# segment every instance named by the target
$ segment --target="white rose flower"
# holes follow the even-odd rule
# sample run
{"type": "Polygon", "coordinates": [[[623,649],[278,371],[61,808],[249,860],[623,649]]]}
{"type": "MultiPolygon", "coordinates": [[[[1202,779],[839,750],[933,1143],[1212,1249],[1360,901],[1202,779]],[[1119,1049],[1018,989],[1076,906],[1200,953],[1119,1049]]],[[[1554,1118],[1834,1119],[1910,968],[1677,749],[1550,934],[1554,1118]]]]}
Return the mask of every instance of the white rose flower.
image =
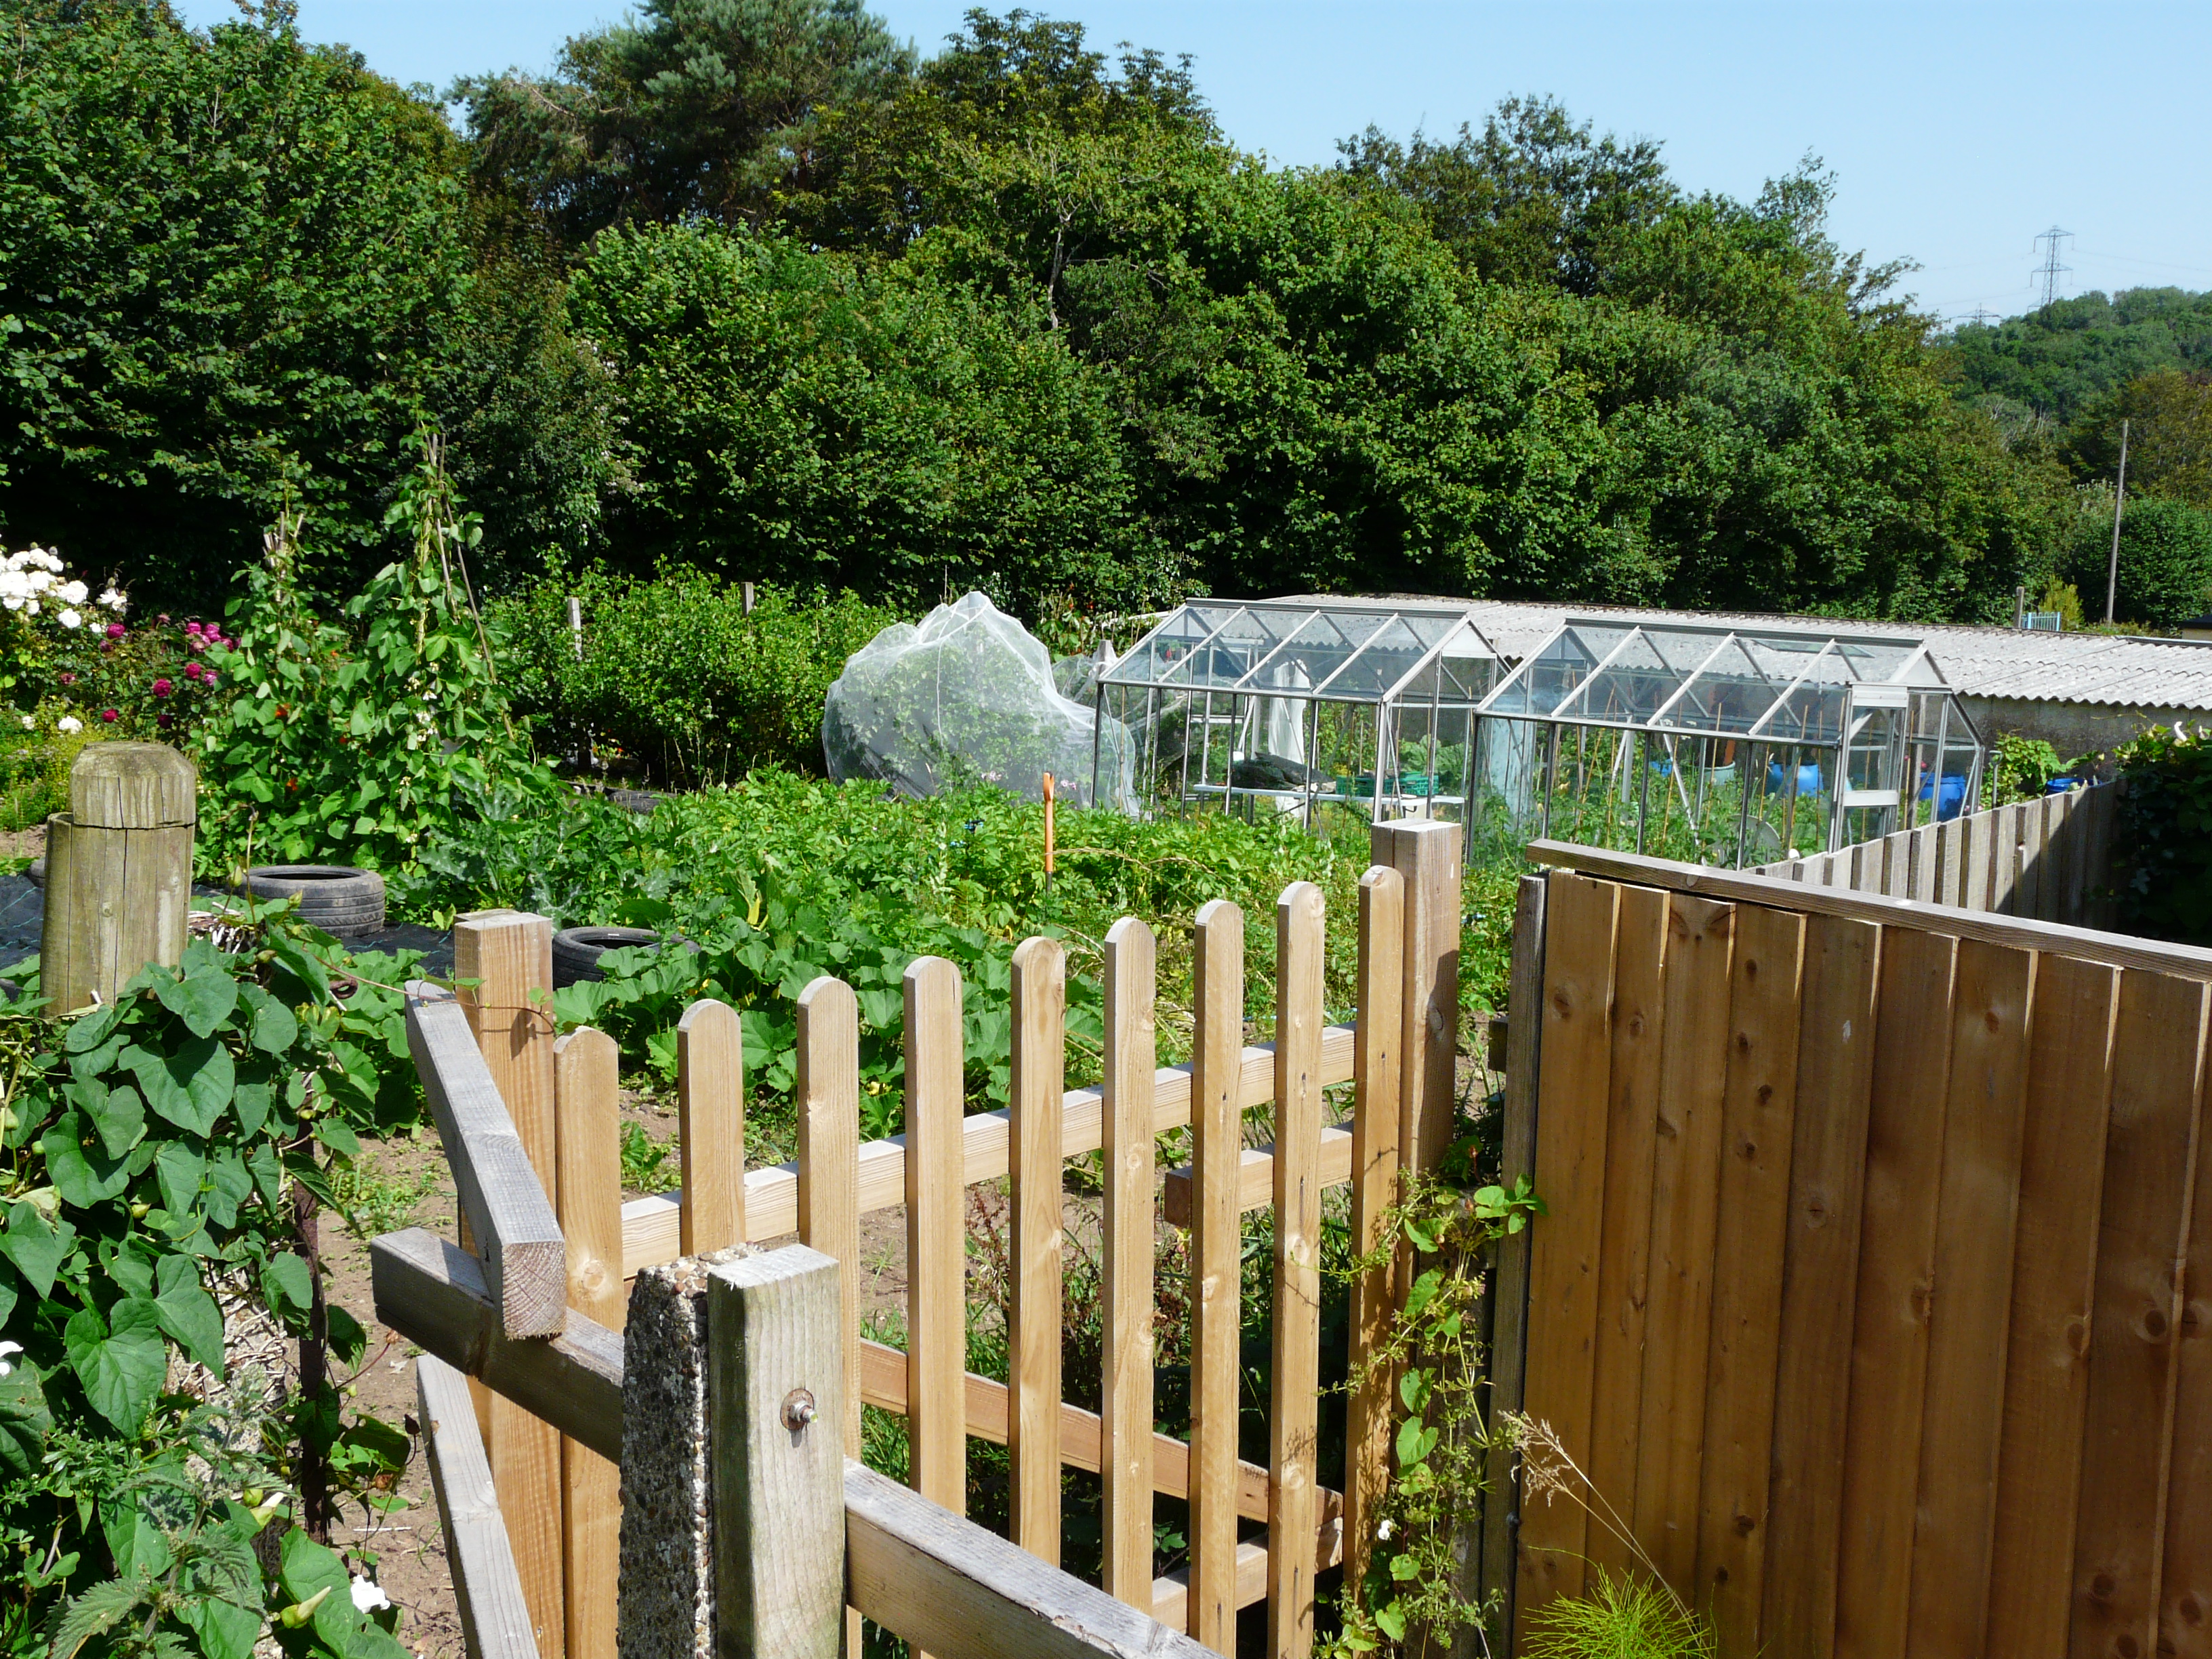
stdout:
{"type": "Polygon", "coordinates": [[[0,605],[3,605],[6,609],[12,611],[20,611],[23,608],[25,602],[21,596],[14,594],[8,594],[0,598],[0,605]]]}
{"type": "Polygon", "coordinates": [[[29,614],[34,616],[40,614],[41,607],[39,601],[33,598],[24,602],[26,607],[29,614]]]}
{"type": "Polygon", "coordinates": [[[379,1584],[356,1574],[351,1580],[351,1597],[356,1610],[366,1613],[388,1608],[392,1605],[379,1584]]]}
{"type": "Polygon", "coordinates": [[[82,626],[83,619],[80,612],[74,609],[65,609],[59,615],[59,620],[66,629],[76,629],[82,626]]]}
{"type": "Polygon", "coordinates": [[[9,1361],[10,1356],[21,1354],[25,1352],[21,1345],[12,1341],[0,1341],[0,1377],[5,1377],[12,1373],[13,1367],[9,1361]]]}
{"type": "Polygon", "coordinates": [[[47,570],[57,573],[64,569],[64,561],[51,550],[33,549],[27,556],[27,562],[43,565],[47,570]]]}
{"type": "Polygon", "coordinates": [[[21,724],[24,730],[36,730],[36,720],[34,715],[26,714],[21,717],[21,724]]]}
{"type": "Polygon", "coordinates": [[[73,715],[64,715],[57,723],[58,730],[64,733],[74,733],[82,729],[82,721],[73,715]]]}
{"type": "Polygon", "coordinates": [[[124,592],[110,585],[100,596],[99,604],[120,615],[125,609],[127,605],[127,597],[124,592]]]}
{"type": "Polygon", "coordinates": [[[87,601],[89,592],[87,584],[80,580],[73,580],[62,585],[58,591],[60,598],[70,605],[81,605],[87,601]]]}

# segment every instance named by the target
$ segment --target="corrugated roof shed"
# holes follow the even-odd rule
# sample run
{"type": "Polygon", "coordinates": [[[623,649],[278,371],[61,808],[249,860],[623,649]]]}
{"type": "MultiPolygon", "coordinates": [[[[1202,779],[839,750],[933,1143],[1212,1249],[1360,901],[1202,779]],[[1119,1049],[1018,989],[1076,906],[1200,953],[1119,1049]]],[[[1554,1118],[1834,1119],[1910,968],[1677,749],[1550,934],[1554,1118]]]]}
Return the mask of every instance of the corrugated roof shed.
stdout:
{"type": "Polygon", "coordinates": [[[1909,635],[1926,640],[1946,678],[1958,692],[1969,696],[2212,713],[2212,642],[1982,627],[1928,625],[1807,617],[1674,611],[1517,601],[1431,600],[1468,605],[1479,627],[1502,656],[1516,660],[1543,642],[1568,615],[1613,616],[1814,629],[1827,634],[1909,635]]]}

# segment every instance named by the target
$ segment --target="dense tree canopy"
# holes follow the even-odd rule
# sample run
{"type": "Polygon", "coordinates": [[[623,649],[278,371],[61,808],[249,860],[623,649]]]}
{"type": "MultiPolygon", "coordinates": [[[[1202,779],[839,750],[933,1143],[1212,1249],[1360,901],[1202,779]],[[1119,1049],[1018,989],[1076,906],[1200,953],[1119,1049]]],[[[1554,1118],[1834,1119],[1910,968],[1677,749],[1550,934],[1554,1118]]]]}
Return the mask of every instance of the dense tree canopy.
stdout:
{"type": "Polygon", "coordinates": [[[2130,289],[2110,296],[2095,291],[1999,322],[1962,324],[1948,338],[1962,392],[2014,422],[2038,417],[2048,428],[2068,427],[2092,400],[2148,372],[2166,368],[2187,371],[2212,369],[2212,294],[2165,288],[2130,289]]]}
{"type": "Polygon", "coordinates": [[[401,444],[419,422],[444,428],[455,478],[486,520],[480,558],[495,586],[549,562],[690,562],[734,577],[851,586],[905,604],[972,582],[1022,606],[1060,592],[1109,606],[1213,591],[1403,588],[1936,617],[1994,616],[2068,556],[2075,454],[1977,408],[1964,338],[1948,346],[1824,230],[1832,181],[1810,160],[1749,203],[1685,191],[1651,140],[1619,141],[1540,97],[1511,100],[1448,142],[1361,134],[1331,169],[1275,169],[1232,146],[1183,62],[1149,51],[1096,52],[1075,23],[978,11],[936,54],[919,59],[854,0],[652,0],[632,21],[568,41],[552,71],[465,80],[467,138],[347,58],[303,45],[283,13],[203,33],[129,0],[0,0],[27,20],[33,71],[8,88],[0,184],[30,210],[0,233],[0,330],[13,328],[0,513],[7,532],[119,549],[155,523],[228,569],[286,487],[311,504],[310,550],[331,584],[374,553],[401,444]],[[36,284],[67,255],[59,299],[36,284]]]}

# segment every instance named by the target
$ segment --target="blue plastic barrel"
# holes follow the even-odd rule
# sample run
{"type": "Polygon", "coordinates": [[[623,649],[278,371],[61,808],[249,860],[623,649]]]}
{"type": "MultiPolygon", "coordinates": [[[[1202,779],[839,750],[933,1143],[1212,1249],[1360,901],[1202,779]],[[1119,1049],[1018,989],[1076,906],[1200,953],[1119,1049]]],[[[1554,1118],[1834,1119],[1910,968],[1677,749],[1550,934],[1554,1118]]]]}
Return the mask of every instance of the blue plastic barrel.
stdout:
{"type": "MultiPolygon", "coordinates": [[[[1963,775],[1945,775],[1942,779],[1942,789],[1937,814],[1939,820],[1947,821],[1958,817],[1963,806],[1966,793],[1966,780],[1963,775]]],[[[1934,780],[1923,784],[1919,793],[1919,799],[1924,801],[1929,799],[1934,787],[1934,780]]]]}
{"type": "MultiPolygon", "coordinates": [[[[1818,763],[1805,763],[1796,769],[1796,793],[1801,796],[1817,795],[1822,789],[1821,770],[1818,763]]],[[[1785,776],[1784,766],[1779,762],[1770,762],[1768,772],[1768,792],[1771,794],[1780,794],[1785,792],[1785,776]]]]}
{"type": "Polygon", "coordinates": [[[2078,786],[2078,780],[2071,776],[2054,776],[2047,781],[2046,793],[2056,794],[2069,793],[2078,786]]]}

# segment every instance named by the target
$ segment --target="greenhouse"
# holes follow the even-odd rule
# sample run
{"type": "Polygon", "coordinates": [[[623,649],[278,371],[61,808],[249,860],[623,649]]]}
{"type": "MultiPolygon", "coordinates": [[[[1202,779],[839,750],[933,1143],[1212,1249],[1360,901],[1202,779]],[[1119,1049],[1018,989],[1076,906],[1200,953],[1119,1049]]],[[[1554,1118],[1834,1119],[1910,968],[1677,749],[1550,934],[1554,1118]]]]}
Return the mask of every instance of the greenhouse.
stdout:
{"type": "Polygon", "coordinates": [[[1922,641],[1773,629],[1570,617],[1482,701],[1471,839],[1517,848],[1537,836],[1739,868],[1841,847],[1976,809],[1984,757],[1983,742],[1922,641]]]}
{"type": "Polygon", "coordinates": [[[1338,817],[1365,822],[1422,815],[1465,820],[1467,764],[1474,745],[1477,707],[1496,683],[1501,665],[1463,607],[1347,599],[1198,600],[1176,609],[1099,678],[1097,719],[1102,733],[1122,727],[1136,736],[1135,792],[1140,811],[1225,810],[1243,815],[1291,814],[1317,830],[1338,817]]]}

